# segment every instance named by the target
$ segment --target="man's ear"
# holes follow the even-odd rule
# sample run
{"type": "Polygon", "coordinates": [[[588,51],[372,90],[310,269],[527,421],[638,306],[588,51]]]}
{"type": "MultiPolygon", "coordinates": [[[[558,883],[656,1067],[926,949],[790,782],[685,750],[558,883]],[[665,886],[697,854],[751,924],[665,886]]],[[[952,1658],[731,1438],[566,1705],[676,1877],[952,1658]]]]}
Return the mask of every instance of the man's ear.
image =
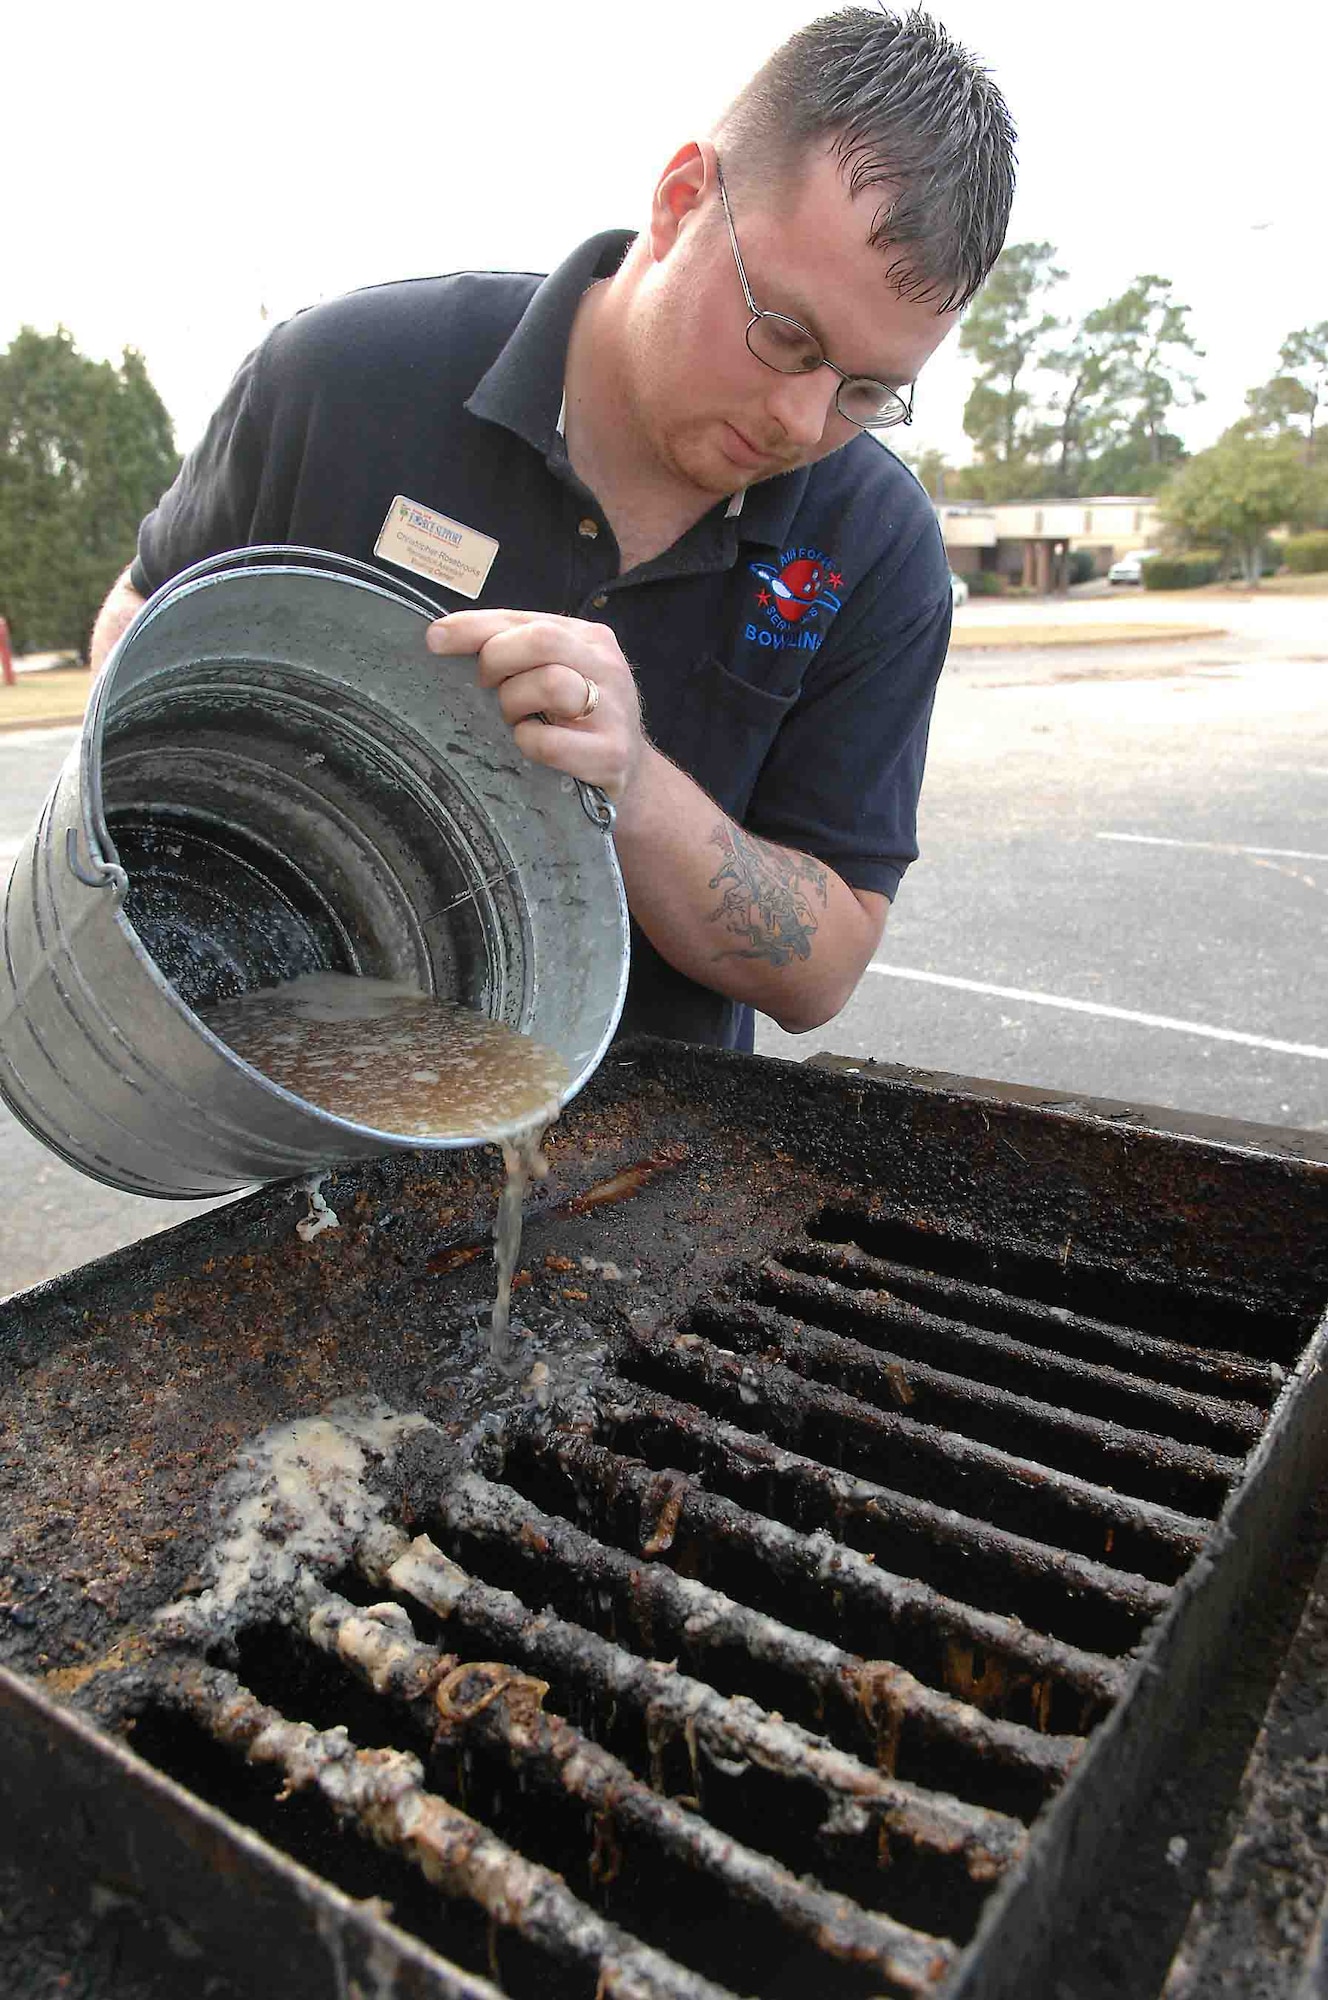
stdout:
{"type": "Polygon", "coordinates": [[[688,221],[699,209],[713,189],[716,172],[715,151],[708,141],[692,141],[679,148],[669,163],[655,189],[651,205],[649,240],[652,256],[658,261],[667,256],[688,221]]]}

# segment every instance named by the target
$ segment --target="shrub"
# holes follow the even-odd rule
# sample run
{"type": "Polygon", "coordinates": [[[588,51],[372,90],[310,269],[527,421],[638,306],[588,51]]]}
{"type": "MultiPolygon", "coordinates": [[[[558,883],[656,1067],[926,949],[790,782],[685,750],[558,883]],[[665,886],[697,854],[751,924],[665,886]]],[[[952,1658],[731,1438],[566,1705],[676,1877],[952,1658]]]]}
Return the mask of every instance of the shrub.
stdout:
{"type": "Polygon", "coordinates": [[[1171,590],[1193,588],[1215,581],[1220,574],[1221,560],[1219,556],[1198,552],[1188,554],[1153,558],[1142,565],[1142,582],[1146,590],[1171,590]]]}
{"type": "Polygon", "coordinates": [[[1294,573],[1307,574],[1328,571],[1328,532],[1315,532],[1289,537],[1282,545],[1282,552],[1287,568],[1294,573]]]}
{"type": "Polygon", "coordinates": [[[1066,575],[1067,583],[1072,586],[1087,582],[1094,576],[1096,567],[1093,555],[1090,550],[1076,550],[1069,552],[1066,575]]]}
{"type": "Polygon", "coordinates": [[[997,571],[979,570],[967,576],[965,580],[968,584],[971,596],[991,596],[1003,594],[1005,590],[1005,580],[997,571]]]}

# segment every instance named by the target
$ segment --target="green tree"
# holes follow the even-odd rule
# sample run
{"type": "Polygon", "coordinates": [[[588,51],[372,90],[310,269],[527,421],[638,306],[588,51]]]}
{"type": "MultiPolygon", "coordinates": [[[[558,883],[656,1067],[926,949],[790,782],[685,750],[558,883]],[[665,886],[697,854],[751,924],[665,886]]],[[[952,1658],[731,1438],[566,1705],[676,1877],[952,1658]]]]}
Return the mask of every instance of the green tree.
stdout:
{"type": "Polygon", "coordinates": [[[957,477],[957,492],[989,500],[1155,490],[1185,453],[1169,422],[1173,410],[1203,399],[1184,362],[1202,354],[1188,326],[1188,308],[1176,301],[1170,281],[1148,272],[1071,328],[1046,308],[1047,294],[1064,279],[1050,243],[1022,243],[1005,250],[960,330],[960,349],[974,358],[978,370],[965,408],[964,426],[974,445],[974,464],[957,477]]]}
{"type": "Polygon", "coordinates": [[[954,472],[943,451],[931,446],[914,453],[887,446],[911,470],[928,495],[934,500],[945,500],[954,472]]]}
{"type": "Polygon", "coordinates": [[[1140,274],[1122,294],[1086,316],[1081,333],[1090,350],[1101,358],[1112,406],[1103,426],[1115,447],[1131,438],[1141,445],[1148,467],[1161,467],[1168,457],[1169,419],[1174,410],[1205,400],[1185,362],[1188,357],[1202,358],[1203,354],[1188,326],[1189,308],[1174,300],[1171,282],[1153,273],[1140,274]]]}
{"type": "Polygon", "coordinates": [[[1187,456],[1182,440],[1172,432],[1163,432],[1155,441],[1128,429],[1105,442],[1085,464],[1077,491],[1084,496],[1099,494],[1154,494],[1187,456]]]}
{"type": "Polygon", "coordinates": [[[1192,543],[1219,547],[1238,559],[1246,581],[1257,583],[1260,573],[1260,548],[1269,529],[1284,525],[1294,527],[1313,517],[1321,500],[1322,480],[1314,469],[1305,465],[1298,438],[1290,436],[1254,436],[1237,425],[1208,450],[1196,455],[1169,480],[1158,495],[1162,518],[1192,543]]]}
{"type": "Polygon", "coordinates": [[[111,583],[133,554],[138,522],[172,480],[178,465],[170,420],[138,353],[126,349],[119,366],[91,361],[80,353],[67,329],[46,335],[25,327],[0,357],[0,605],[19,651],[73,649],[84,655],[95,612],[111,583]]]}
{"type": "Polygon", "coordinates": [[[1121,365],[1108,340],[1081,324],[1067,346],[1047,352],[1040,363],[1044,371],[1059,380],[1049,400],[1053,436],[1051,490],[1063,496],[1079,495],[1091,481],[1091,463],[1104,449],[1114,443],[1121,421],[1121,365]]]}
{"type": "Polygon", "coordinates": [[[959,349],[977,362],[977,375],[964,412],[964,425],[982,466],[1025,466],[1040,459],[1048,441],[1047,427],[1033,416],[1033,396],[1025,385],[1037,366],[1039,354],[1049,337],[1060,330],[1063,323],[1045,309],[1045,295],[1066,277],[1054,262],[1056,252],[1051,244],[1028,242],[1006,246],[965,318],[959,334],[959,349]]]}
{"type": "Polygon", "coordinates": [[[1246,422],[1251,428],[1272,431],[1294,431],[1303,438],[1305,463],[1314,464],[1322,447],[1323,431],[1319,421],[1321,412],[1328,410],[1328,321],[1290,333],[1279,351],[1280,373],[1247,394],[1248,415],[1246,422]]]}
{"type": "Polygon", "coordinates": [[[1036,499],[1045,495],[1047,488],[1047,471],[1042,459],[1029,457],[1012,461],[980,462],[961,467],[947,477],[946,492],[950,499],[989,504],[1036,499]]]}

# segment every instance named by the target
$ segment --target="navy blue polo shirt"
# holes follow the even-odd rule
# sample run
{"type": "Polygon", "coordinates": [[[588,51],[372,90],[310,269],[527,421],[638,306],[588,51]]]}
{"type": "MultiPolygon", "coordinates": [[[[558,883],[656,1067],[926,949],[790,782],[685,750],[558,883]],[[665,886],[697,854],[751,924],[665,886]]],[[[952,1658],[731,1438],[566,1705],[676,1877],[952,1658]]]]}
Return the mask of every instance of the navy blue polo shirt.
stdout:
{"type": "MultiPolygon", "coordinates": [[[[947,648],[951,608],[947,561],[930,501],[904,466],[865,434],[821,463],[772,478],[713,508],[664,553],[620,576],[617,543],[602,508],[570,466],[558,425],[569,331],[584,290],[617,268],[632,238],[612,231],[582,245],[554,274],[467,273],[374,286],[297,314],[250,355],[174,484],[141,526],[131,581],[145,595],[205,555],[257,543],[296,543],[374,562],[374,545],[394,496],[402,495],[492,537],[500,546],[477,605],[535,609],[608,623],[636,673],[649,738],[751,832],[817,856],[852,886],[893,896],[916,849],[915,821],[933,693],[947,648]]],[[[670,968],[636,928],[624,1029],[730,1046],[751,1046],[751,1012],[670,968]]],[[[470,601],[426,583],[442,609],[467,608],[470,601]]]]}

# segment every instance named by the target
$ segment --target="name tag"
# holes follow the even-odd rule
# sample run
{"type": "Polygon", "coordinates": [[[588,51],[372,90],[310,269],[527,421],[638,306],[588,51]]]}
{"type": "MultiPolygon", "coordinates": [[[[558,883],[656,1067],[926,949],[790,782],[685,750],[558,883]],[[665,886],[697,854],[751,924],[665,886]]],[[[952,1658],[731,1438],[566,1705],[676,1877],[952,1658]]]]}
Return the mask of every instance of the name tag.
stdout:
{"type": "Polygon", "coordinates": [[[436,582],[472,600],[479,597],[499,548],[498,541],[400,495],[395,496],[374,546],[374,555],[436,582]]]}

